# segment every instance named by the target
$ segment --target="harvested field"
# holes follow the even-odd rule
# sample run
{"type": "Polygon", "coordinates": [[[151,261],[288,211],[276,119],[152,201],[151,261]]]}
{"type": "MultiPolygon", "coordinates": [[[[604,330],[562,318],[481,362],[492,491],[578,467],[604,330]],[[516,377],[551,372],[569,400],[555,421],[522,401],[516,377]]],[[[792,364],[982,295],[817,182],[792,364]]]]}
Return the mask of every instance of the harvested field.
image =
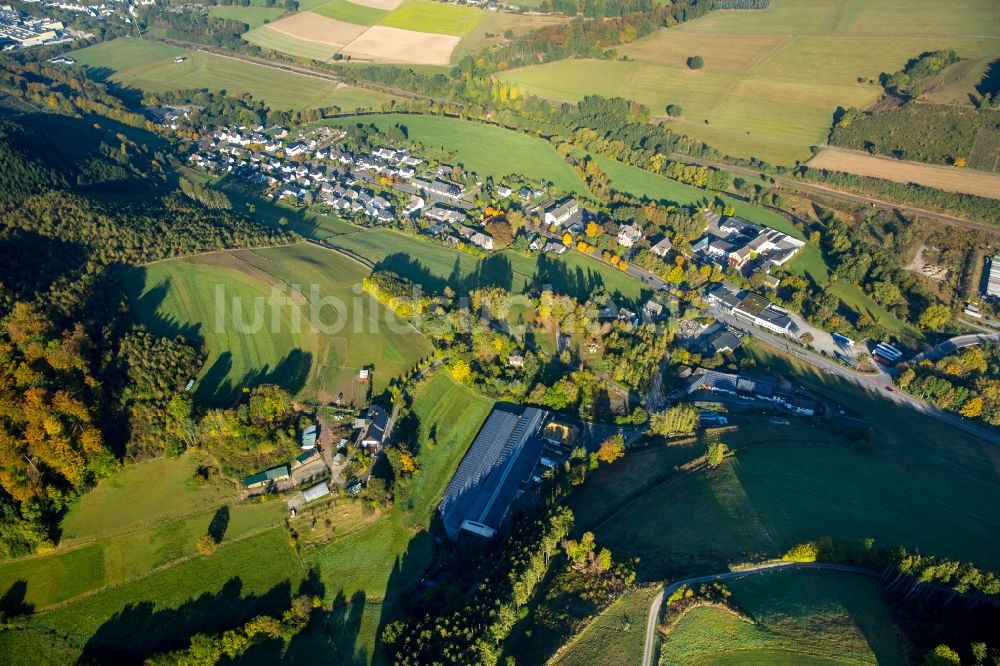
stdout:
{"type": "Polygon", "coordinates": [[[837,148],[825,147],[818,155],[808,162],[809,167],[845,172],[863,176],[876,177],[903,183],[915,183],[944,190],[1000,199],[1000,175],[950,167],[913,163],[837,148]]]}
{"type": "Polygon", "coordinates": [[[459,43],[461,38],[456,36],[426,33],[382,26],[373,26],[344,47],[342,52],[355,58],[368,59],[384,62],[400,62],[418,64],[443,65],[449,64],[452,52],[459,43]]]}
{"type": "Polygon", "coordinates": [[[297,39],[329,45],[340,50],[365,32],[366,27],[340,21],[309,12],[301,12],[269,24],[268,28],[297,39]]]}

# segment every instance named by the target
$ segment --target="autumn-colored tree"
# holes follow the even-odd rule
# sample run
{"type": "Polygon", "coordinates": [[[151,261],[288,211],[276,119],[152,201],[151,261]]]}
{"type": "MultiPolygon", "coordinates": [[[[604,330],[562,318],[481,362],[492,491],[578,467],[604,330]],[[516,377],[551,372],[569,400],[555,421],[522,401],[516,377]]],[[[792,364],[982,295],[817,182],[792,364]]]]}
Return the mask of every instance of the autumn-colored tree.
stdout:
{"type": "Polygon", "coordinates": [[[562,241],[564,245],[571,246],[573,243],[573,236],[568,231],[563,233],[562,237],[562,241]]]}
{"type": "Polygon", "coordinates": [[[699,422],[698,412],[691,404],[679,403],[666,410],[653,414],[650,421],[650,431],[654,434],[664,436],[693,433],[697,429],[699,422]]]}
{"type": "Polygon", "coordinates": [[[197,539],[196,545],[196,549],[198,553],[204,556],[209,556],[215,553],[218,548],[218,543],[212,535],[204,534],[197,539]]]}
{"type": "Polygon", "coordinates": [[[597,453],[598,460],[610,464],[624,456],[624,442],[621,434],[616,434],[603,442],[600,447],[597,453]]]}
{"type": "Polygon", "coordinates": [[[592,220],[587,223],[585,230],[585,235],[589,238],[597,238],[603,233],[603,229],[596,221],[592,220]]]}
{"type": "Polygon", "coordinates": [[[960,414],[965,417],[977,417],[982,414],[984,402],[982,397],[978,396],[974,396],[965,402],[959,411],[960,414]]]}
{"type": "Polygon", "coordinates": [[[472,369],[468,362],[462,359],[458,359],[453,362],[449,368],[449,371],[453,379],[461,383],[466,382],[470,377],[472,373],[472,369]]]}
{"type": "Polygon", "coordinates": [[[924,328],[934,331],[940,331],[951,319],[951,312],[949,308],[942,304],[932,304],[925,309],[921,314],[918,320],[919,325],[924,328]]]}
{"type": "Polygon", "coordinates": [[[720,442],[710,443],[708,447],[707,460],[709,466],[714,468],[720,465],[729,451],[729,447],[725,444],[720,442]]]}

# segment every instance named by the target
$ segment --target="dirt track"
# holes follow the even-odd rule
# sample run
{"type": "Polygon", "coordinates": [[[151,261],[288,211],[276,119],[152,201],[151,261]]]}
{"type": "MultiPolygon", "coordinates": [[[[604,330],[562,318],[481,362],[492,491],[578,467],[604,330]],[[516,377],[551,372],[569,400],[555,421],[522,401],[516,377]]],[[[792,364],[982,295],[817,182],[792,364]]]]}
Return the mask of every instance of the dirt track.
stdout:
{"type": "Polygon", "coordinates": [[[995,174],[952,167],[922,164],[869,155],[864,153],[837,148],[825,147],[812,159],[807,163],[809,167],[838,171],[864,176],[880,178],[902,183],[915,183],[944,190],[1000,199],[1000,174],[995,174]]]}

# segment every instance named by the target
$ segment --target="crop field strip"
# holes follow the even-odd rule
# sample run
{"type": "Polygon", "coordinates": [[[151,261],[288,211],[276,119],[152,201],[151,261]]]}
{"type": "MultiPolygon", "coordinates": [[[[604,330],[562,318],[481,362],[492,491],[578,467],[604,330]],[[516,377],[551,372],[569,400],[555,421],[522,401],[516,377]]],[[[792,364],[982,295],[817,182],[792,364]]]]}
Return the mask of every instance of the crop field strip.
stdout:
{"type": "MultiPolygon", "coordinates": [[[[338,51],[359,61],[394,62],[422,65],[448,65],[453,53],[464,37],[474,30],[484,14],[481,10],[436,2],[432,0],[404,0],[400,2],[378,0],[362,3],[345,0],[329,0],[306,11],[286,16],[271,24],[259,26],[243,35],[245,39],[262,47],[308,59],[329,60],[338,51]]],[[[484,37],[478,36],[473,41],[480,42],[484,37]]]]}
{"type": "MultiPolygon", "coordinates": [[[[303,109],[339,105],[354,109],[360,100],[371,99],[374,105],[388,96],[361,89],[204,52],[182,49],[147,40],[121,38],[75,51],[72,55],[82,64],[122,85],[137,88],[147,93],[155,93],[180,88],[199,88],[235,90],[246,92],[278,109],[303,109]],[[177,64],[172,60],[179,55],[187,59],[177,64]]],[[[271,30],[266,25],[258,30],[271,30]]]]}
{"type": "Polygon", "coordinates": [[[878,96],[880,87],[857,82],[857,78],[877,78],[882,71],[894,71],[923,51],[955,47],[964,59],[1000,56],[1000,21],[990,9],[991,0],[967,0],[962,4],[970,20],[956,19],[962,10],[921,0],[916,7],[882,3],[877,0],[832,1],[774,0],[770,9],[759,12],[719,12],[646,37],[617,50],[634,61],[564,60],[503,73],[502,77],[544,97],[575,101],[590,93],[631,98],[648,105],[655,114],[663,114],[667,104],[680,104],[684,115],[670,121],[678,131],[707,142],[730,154],[788,164],[810,157],[809,146],[823,144],[836,106],[864,107],[878,96]],[[704,55],[705,68],[695,71],[685,67],[687,56],[704,55]],[[909,15],[927,11],[931,18],[917,22],[909,15]]]}
{"type": "MultiPolygon", "coordinates": [[[[1000,198],[1000,174],[946,166],[899,160],[836,147],[825,147],[807,164],[811,167],[889,180],[902,183],[915,183],[948,191],[960,192],[985,197],[1000,198]]],[[[994,152],[987,147],[991,140],[987,137],[981,149],[984,153],[994,152]]]]}

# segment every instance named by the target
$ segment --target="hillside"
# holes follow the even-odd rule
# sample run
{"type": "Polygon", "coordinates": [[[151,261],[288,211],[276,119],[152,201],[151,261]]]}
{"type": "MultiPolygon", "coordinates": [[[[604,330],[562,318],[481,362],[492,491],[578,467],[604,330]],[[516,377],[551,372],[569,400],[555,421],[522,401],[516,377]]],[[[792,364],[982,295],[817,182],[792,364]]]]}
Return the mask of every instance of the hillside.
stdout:
{"type": "Polygon", "coordinates": [[[882,91],[877,82],[882,72],[894,72],[922,52],[955,47],[963,58],[981,59],[1000,56],[1000,45],[994,37],[1000,29],[992,0],[967,0],[958,7],[925,0],[915,3],[887,3],[880,0],[774,0],[765,12],[720,11],[654,34],[619,48],[620,60],[563,60],[500,73],[498,77],[548,99],[576,101],[589,94],[630,98],[649,106],[655,115],[666,116],[667,104],[680,106],[680,116],[666,119],[672,129],[703,141],[730,155],[787,165],[810,157],[809,146],[823,144],[838,106],[863,108],[877,99],[882,91]],[[706,66],[695,71],[686,66],[686,58],[702,54],[706,66]]]}

